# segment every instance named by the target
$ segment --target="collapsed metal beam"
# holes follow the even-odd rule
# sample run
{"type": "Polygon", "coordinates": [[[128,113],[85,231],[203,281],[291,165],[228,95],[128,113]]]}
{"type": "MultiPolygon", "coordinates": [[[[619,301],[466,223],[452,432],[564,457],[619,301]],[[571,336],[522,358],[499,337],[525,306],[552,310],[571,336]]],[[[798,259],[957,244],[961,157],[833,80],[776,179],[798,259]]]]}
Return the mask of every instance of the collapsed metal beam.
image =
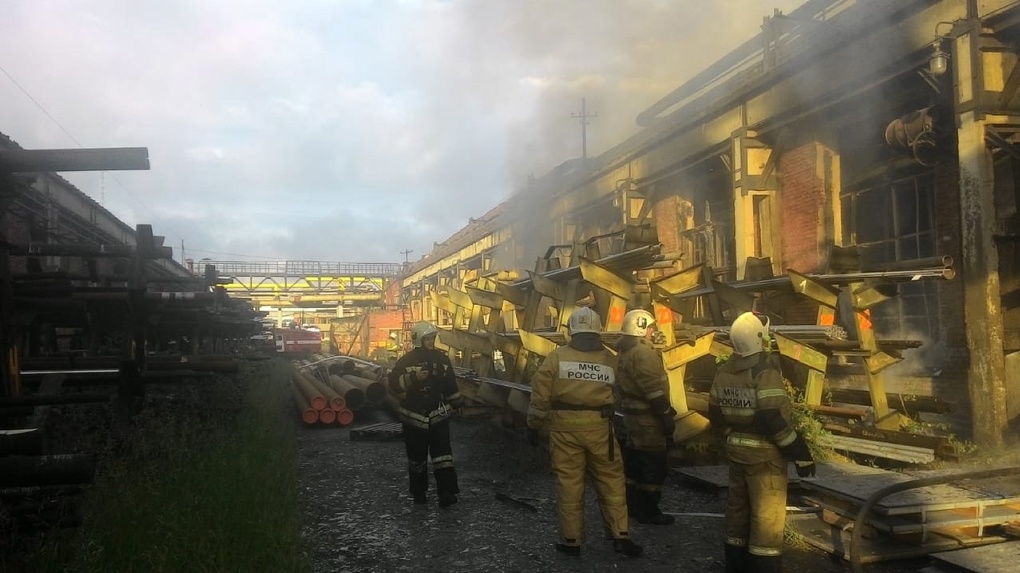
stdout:
{"type": "Polygon", "coordinates": [[[96,148],[36,150],[14,149],[0,151],[0,172],[51,172],[84,171],[143,170],[150,169],[148,149],[144,147],[126,147],[122,148],[96,148]]]}

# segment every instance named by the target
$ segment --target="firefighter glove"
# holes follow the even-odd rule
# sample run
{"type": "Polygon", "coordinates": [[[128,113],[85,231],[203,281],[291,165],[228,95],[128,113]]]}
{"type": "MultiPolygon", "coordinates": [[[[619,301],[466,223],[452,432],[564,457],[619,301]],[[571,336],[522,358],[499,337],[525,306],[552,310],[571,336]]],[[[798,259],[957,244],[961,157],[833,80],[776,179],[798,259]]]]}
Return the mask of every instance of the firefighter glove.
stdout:
{"type": "Polygon", "coordinates": [[[808,460],[797,460],[795,464],[797,475],[802,478],[814,477],[816,474],[816,465],[814,461],[808,460]]]}
{"type": "Polygon", "coordinates": [[[526,431],[527,440],[530,445],[534,447],[538,447],[539,443],[539,433],[537,429],[529,427],[526,431]]]}

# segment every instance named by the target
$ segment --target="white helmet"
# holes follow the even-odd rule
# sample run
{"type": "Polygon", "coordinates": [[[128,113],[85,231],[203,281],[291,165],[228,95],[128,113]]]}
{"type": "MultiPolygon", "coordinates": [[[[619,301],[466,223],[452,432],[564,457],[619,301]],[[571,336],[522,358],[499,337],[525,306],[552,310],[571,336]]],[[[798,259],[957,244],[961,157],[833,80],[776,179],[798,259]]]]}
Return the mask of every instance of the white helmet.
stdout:
{"type": "Polygon", "coordinates": [[[734,351],[738,356],[745,357],[764,351],[769,341],[769,331],[770,321],[766,315],[753,312],[745,312],[736,318],[731,327],[729,335],[734,351]]]}
{"type": "Polygon", "coordinates": [[[568,321],[568,331],[570,335],[586,332],[596,333],[600,333],[602,329],[601,320],[597,313],[589,307],[582,307],[575,310],[571,315],[568,321]]]}
{"type": "Polygon", "coordinates": [[[439,330],[431,322],[417,322],[412,328],[411,337],[413,346],[417,348],[422,346],[423,339],[431,335],[435,335],[439,330]]]}
{"type": "Polygon", "coordinates": [[[654,317],[649,311],[641,309],[635,309],[626,313],[623,319],[622,332],[625,335],[643,337],[647,334],[647,329],[655,323],[654,317]]]}

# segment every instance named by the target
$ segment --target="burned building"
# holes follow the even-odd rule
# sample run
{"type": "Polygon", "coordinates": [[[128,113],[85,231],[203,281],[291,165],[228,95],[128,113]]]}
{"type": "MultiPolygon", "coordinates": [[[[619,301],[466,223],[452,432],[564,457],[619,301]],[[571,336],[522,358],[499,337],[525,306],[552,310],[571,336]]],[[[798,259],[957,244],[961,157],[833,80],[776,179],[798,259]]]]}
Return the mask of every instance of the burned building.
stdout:
{"type": "MultiPolygon", "coordinates": [[[[436,293],[483,277],[512,279],[559,246],[587,245],[591,259],[653,241],[682,256],[680,267],[705,264],[718,282],[731,283],[788,273],[867,272],[930,267],[952,260],[953,280],[899,282],[864,314],[877,339],[916,339],[924,343],[907,355],[913,368],[928,373],[927,392],[957,402],[967,430],[978,443],[995,444],[1014,436],[1020,420],[1020,212],[1020,2],[1009,0],[809,0],[794,12],[765,18],[761,33],[665,96],[636,118],[643,130],[597,157],[564,163],[443,242],[410,268],[401,285],[414,317],[450,324],[452,316],[437,304],[436,293]]],[[[824,314],[815,300],[770,306],[786,324],[815,324],[824,314]]],[[[709,320],[695,304],[684,321],[709,320]]],[[[508,329],[518,327],[503,312],[508,329]]]]}

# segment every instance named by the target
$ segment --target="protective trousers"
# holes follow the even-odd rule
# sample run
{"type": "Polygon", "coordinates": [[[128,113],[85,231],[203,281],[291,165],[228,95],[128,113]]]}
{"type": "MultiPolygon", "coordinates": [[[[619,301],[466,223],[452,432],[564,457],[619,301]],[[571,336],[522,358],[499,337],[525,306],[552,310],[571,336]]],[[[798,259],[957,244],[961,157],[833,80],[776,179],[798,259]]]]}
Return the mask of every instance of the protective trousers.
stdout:
{"type": "Polygon", "coordinates": [[[411,495],[424,494],[428,488],[428,459],[431,455],[437,490],[440,495],[459,493],[457,477],[453,462],[452,450],[450,440],[450,429],[448,419],[433,424],[426,430],[405,424],[403,426],[403,435],[408,462],[409,488],[411,495]]]}
{"type": "Polygon", "coordinates": [[[592,475],[605,529],[611,539],[629,539],[627,506],[625,495],[623,466],[618,454],[610,460],[609,444],[610,436],[608,423],[597,426],[574,430],[550,430],[551,465],[556,476],[558,520],[561,544],[580,547],[584,539],[584,523],[585,473],[592,475]]]}
{"type": "Polygon", "coordinates": [[[628,507],[632,516],[640,520],[662,514],[658,504],[661,499],[663,485],[668,473],[668,461],[667,446],[661,423],[656,416],[648,415],[635,415],[625,414],[622,419],[627,442],[623,447],[623,459],[627,488],[628,507]]]}
{"type": "MultiPolygon", "coordinates": [[[[779,456],[774,459],[752,464],[744,464],[731,461],[729,465],[729,486],[725,512],[727,557],[741,547],[746,550],[747,571],[779,571],[784,535],[787,495],[787,463],[779,456]]],[[[740,570],[727,566],[727,572],[740,570]]]]}

